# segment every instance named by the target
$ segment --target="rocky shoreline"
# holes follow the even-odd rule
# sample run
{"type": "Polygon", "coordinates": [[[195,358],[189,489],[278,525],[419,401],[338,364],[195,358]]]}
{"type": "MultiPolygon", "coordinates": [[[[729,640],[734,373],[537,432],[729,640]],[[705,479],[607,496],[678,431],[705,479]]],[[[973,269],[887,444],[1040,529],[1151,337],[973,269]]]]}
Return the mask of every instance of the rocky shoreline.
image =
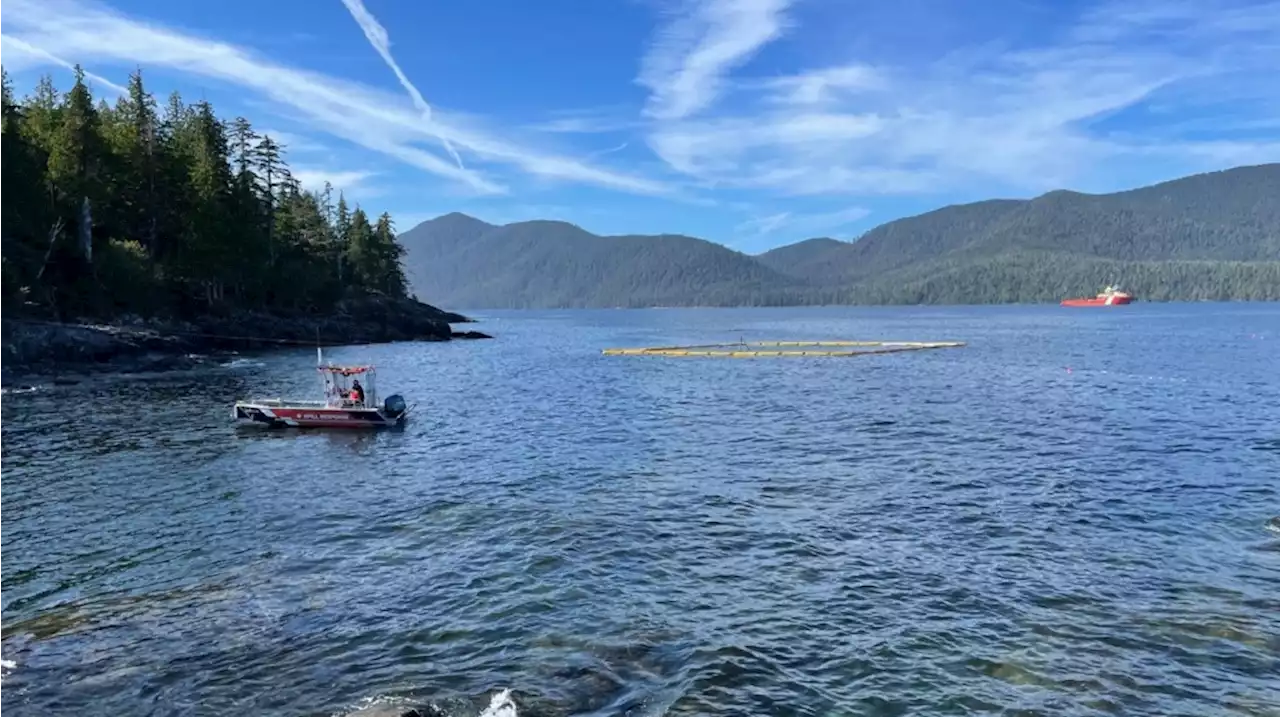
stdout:
{"type": "Polygon", "coordinates": [[[241,312],[186,321],[123,316],[109,322],[79,321],[61,323],[35,318],[3,317],[3,361],[0,365],[0,382],[7,386],[24,377],[105,371],[128,372],[185,369],[222,355],[291,346],[342,345],[404,341],[439,341],[492,338],[478,331],[454,331],[451,324],[472,323],[469,318],[409,299],[364,298],[342,302],[333,312],[323,315],[241,312]]]}

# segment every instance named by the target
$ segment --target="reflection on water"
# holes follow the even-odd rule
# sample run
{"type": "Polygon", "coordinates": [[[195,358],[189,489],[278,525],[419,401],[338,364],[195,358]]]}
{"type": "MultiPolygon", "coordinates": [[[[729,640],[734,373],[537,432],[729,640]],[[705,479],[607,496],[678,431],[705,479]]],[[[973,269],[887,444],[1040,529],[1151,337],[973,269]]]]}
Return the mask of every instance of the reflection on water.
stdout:
{"type": "MultiPolygon", "coordinates": [[[[253,441],[278,441],[284,443],[320,441],[327,447],[338,449],[344,448],[359,452],[377,444],[379,437],[378,432],[355,429],[267,429],[256,426],[238,426],[235,435],[236,440],[253,441]]],[[[403,433],[403,426],[381,430],[382,433],[403,433]]]]}
{"type": "Polygon", "coordinates": [[[420,407],[401,432],[236,430],[228,407],[244,395],[315,395],[314,354],[291,350],[175,374],[106,377],[4,393],[3,706],[15,715],[78,712],[129,715],[483,714],[505,687],[522,715],[867,714],[1277,714],[1280,596],[1280,386],[1275,378],[1280,312],[1275,306],[1132,306],[1121,312],[1060,312],[1057,307],[513,313],[493,317],[497,342],[351,347],[332,351],[334,360],[376,361],[383,393],[400,392],[420,407]],[[601,357],[601,347],[727,341],[748,339],[968,340],[958,351],[819,361],[731,361],[601,357]]]}

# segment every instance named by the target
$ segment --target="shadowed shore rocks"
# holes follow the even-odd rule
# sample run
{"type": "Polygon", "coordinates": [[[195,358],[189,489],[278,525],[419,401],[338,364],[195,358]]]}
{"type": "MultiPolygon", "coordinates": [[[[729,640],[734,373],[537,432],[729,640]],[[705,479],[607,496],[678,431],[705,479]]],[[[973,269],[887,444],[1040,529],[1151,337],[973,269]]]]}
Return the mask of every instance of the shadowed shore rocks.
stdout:
{"type": "Polygon", "coordinates": [[[366,297],[341,302],[333,312],[327,314],[239,312],[182,320],[122,316],[107,323],[82,320],[61,323],[37,318],[4,318],[2,324],[3,346],[3,373],[6,384],[13,376],[74,370],[148,371],[190,367],[204,355],[294,346],[343,345],[405,341],[439,341],[492,338],[477,331],[454,332],[451,324],[470,323],[469,318],[410,299],[366,297]]]}

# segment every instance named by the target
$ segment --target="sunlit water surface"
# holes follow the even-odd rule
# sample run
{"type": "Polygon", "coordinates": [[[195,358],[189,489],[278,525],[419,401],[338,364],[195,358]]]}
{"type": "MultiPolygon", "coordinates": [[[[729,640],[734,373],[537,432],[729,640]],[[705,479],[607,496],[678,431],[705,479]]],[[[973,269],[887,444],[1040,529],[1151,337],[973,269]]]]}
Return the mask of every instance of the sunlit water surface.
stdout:
{"type": "Polygon", "coordinates": [[[229,404],[239,396],[314,394],[314,350],[302,347],[182,373],[110,377],[3,396],[3,705],[7,715],[324,715],[433,706],[453,715],[476,715],[499,689],[511,687],[521,715],[832,715],[977,714],[1276,715],[1280,709],[1280,537],[1264,527],[1280,510],[1280,306],[1274,305],[1136,305],[1108,311],[1051,307],[549,312],[482,315],[496,341],[346,347],[328,352],[334,360],[377,363],[383,395],[396,390],[420,405],[402,433],[245,432],[229,425],[229,404]],[[963,339],[967,348],[848,359],[736,360],[602,357],[604,346],[715,342],[741,339],[963,339]]]}

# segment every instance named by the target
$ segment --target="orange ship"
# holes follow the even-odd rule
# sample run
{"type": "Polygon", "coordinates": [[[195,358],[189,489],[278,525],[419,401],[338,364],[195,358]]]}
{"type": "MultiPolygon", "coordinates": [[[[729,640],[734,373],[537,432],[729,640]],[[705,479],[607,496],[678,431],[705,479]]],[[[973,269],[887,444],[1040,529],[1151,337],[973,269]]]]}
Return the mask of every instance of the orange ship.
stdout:
{"type": "Polygon", "coordinates": [[[1061,306],[1077,307],[1126,305],[1132,302],[1133,298],[1131,294],[1124,292],[1112,286],[1108,286],[1094,298],[1070,298],[1062,301],[1061,306]]]}

